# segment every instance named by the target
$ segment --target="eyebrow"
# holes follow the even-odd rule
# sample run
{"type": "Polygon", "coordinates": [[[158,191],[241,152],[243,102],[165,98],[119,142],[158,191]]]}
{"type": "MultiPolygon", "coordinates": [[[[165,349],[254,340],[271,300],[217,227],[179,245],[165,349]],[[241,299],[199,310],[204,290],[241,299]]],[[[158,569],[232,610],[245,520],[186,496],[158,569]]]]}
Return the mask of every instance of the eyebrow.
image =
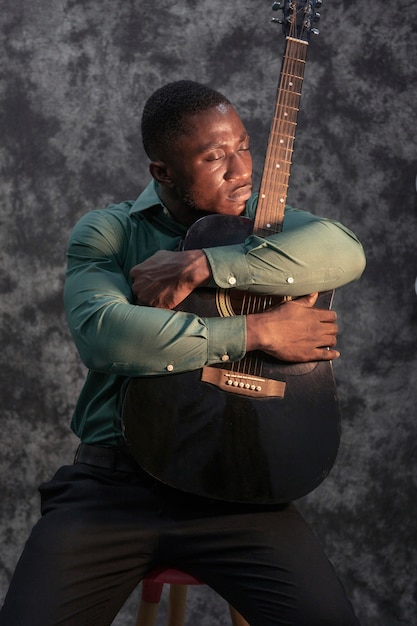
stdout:
{"type": "MultiPolygon", "coordinates": [[[[221,142],[215,143],[211,142],[207,142],[207,143],[201,146],[200,148],[200,152],[208,152],[208,151],[216,149],[221,148],[225,145],[226,142],[221,142]]],[[[239,142],[242,142],[250,138],[249,133],[245,130],[241,135],[239,138],[239,142]]]]}

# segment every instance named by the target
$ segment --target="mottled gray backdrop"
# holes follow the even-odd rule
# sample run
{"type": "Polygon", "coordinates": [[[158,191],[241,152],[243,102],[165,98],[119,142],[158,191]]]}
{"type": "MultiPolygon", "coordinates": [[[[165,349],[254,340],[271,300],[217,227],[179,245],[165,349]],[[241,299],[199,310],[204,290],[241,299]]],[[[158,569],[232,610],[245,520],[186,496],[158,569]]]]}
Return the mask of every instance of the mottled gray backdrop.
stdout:
{"type": "MultiPolygon", "coordinates": [[[[113,201],[136,198],[148,179],[138,128],[142,104],[154,89],[172,79],[189,78],[203,81],[225,92],[233,100],[252,134],[257,183],[260,176],[284,42],[279,27],[270,24],[271,4],[268,0],[183,0],[163,3],[137,0],[0,0],[1,42],[0,120],[1,292],[0,600],[4,593],[28,531],[38,514],[37,486],[60,464],[70,462],[76,443],[67,426],[84,373],[66,328],[62,303],[65,245],[71,225],[85,212],[113,201]]],[[[291,204],[342,220],[362,237],[369,261],[363,280],[336,293],[342,357],[335,366],[345,426],[337,464],[326,482],[300,504],[321,539],[348,590],[363,626],[416,626],[416,612],[416,451],[417,301],[413,283],[417,274],[416,233],[417,2],[405,0],[390,3],[379,0],[324,0],[319,36],[310,43],[289,198],[291,204]]],[[[205,587],[190,590],[189,624],[229,624],[224,603],[205,587]]],[[[137,590],[114,623],[119,626],[133,624],[137,590]]]]}

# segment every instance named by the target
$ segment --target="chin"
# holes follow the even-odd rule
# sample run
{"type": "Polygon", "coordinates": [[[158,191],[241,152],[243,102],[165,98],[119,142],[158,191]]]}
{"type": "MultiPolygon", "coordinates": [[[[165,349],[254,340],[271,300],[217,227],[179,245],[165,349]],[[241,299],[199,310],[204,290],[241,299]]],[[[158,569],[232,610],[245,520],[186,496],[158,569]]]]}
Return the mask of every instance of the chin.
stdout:
{"type": "Polygon", "coordinates": [[[198,219],[207,215],[224,215],[239,216],[245,211],[246,205],[246,201],[234,201],[230,200],[218,205],[212,207],[208,207],[203,209],[195,206],[191,209],[194,221],[198,219]]]}
{"type": "Polygon", "coordinates": [[[245,206],[230,206],[221,208],[208,212],[209,211],[202,213],[205,215],[220,215],[239,216],[244,212],[245,208],[245,206]]]}
{"type": "Polygon", "coordinates": [[[239,216],[240,215],[245,211],[246,205],[246,201],[237,202],[235,201],[229,203],[222,213],[231,215],[235,215],[239,216]]]}

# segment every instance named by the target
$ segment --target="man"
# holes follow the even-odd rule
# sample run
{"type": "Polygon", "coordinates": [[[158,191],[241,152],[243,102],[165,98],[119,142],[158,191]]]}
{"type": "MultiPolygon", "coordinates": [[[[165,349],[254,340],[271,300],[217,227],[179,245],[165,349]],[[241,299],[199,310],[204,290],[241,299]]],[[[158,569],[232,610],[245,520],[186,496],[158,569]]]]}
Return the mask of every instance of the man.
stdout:
{"type": "Polygon", "coordinates": [[[337,329],[335,312],[312,308],[318,291],[335,288],[358,278],[364,269],[364,251],[355,236],[340,224],[287,208],[283,232],[264,240],[252,236],[241,244],[177,252],[179,242],[195,219],[208,214],[253,215],[257,197],[252,195],[252,165],[247,132],[230,102],[218,92],[188,80],[162,86],[146,103],[142,120],[142,134],[153,180],[138,199],[86,214],[75,227],[69,242],[65,301],[69,324],[78,350],[89,371],[73,416],[72,427],[82,442],[74,465],[62,467],[51,481],[41,486],[42,518],[34,528],[16,570],[0,616],[0,626],[108,625],[147,570],[163,564],[193,573],[213,587],[254,626],[319,624],[344,625],[358,623],[337,577],[313,535],[293,504],[258,506],[218,502],[179,492],[152,479],[134,462],[123,443],[119,415],[120,394],[127,377],[161,375],[189,371],[226,360],[237,361],[254,348],[286,361],[332,360],[340,355],[335,349],[337,329]],[[206,318],[172,309],[197,287],[207,285],[302,297],[266,312],[225,318],[206,318]]]}

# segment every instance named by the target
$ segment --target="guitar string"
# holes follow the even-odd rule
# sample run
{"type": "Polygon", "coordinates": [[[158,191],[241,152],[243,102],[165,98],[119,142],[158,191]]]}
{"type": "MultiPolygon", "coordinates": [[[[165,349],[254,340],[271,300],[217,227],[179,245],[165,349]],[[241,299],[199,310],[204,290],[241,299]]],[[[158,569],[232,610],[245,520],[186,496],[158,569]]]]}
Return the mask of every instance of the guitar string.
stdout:
{"type": "MultiPolygon", "coordinates": [[[[287,50],[283,60],[280,85],[271,130],[271,141],[268,147],[269,154],[266,166],[265,195],[267,199],[265,212],[266,220],[261,228],[268,234],[272,232],[279,232],[282,220],[278,222],[275,216],[277,202],[279,208],[285,201],[287,193],[290,167],[292,160],[293,147],[295,134],[296,120],[301,93],[305,56],[299,53],[307,47],[298,47],[289,39],[287,50]],[[274,137],[280,138],[278,142],[273,140],[274,137]],[[269,222],[272,228],[266,227],[269,222]]],[[[245,355],[239,362],[232,364],[231,370],[243,374],[251,374],[262,377],[263,359],[257,352],[245,355]]],[[[243,297],[241,308],[241,314],[247,314],[264,312],[273,305],[273,297],[248,294],[243,297]]]]}
{"type": "MultiPolygon", "coordinates": [[[[285,56],[284,59],[282,73],[283,90],[280,88],[278,95],[276,110],[274,115],[271,134],[273,136],[282,137],[286,125],[284,121],[284,115],[277,115],[281,108],[285,109],[289,106],[294,106],[291,102],[291,94],[288,89],[288,74],[290,75],[294,72],[287,67],[290,63],[288,59],[292,57],[285,56]]],[[[271,222],[272,207],[276,202],[277,189],[282,191],[286,174],[286,166],[283,173],[282,168],[274,172],[274,176],[268,176],[266,188],[268,196],[272,199],[266,203],[266,209],[267,217],[271,222]]],[[[262,312],[271,306],[271,298],[262,297],[250,295],[244,298],[242,305],[242,311],[247,313],[262,312]]],[[[259,376],[262,372],[262,359],[257,355],[248,355],[238,363],[238,370],[243,371],[248,371],[248,364],[251,364],[252,373],[259,376]]],[[[280,163],[283,158],[279,156],[281,143],[272,144],[270,151],[269,166],[273,163],[280,163]]],[[[288,163],[288,140],[284,154],[284,161],[288,163]]],[[[275,223],[273,230],[275,233],[276,227],[275,223]]],[[[288,128],[285,134],[288,135],[288,128]]]]}

